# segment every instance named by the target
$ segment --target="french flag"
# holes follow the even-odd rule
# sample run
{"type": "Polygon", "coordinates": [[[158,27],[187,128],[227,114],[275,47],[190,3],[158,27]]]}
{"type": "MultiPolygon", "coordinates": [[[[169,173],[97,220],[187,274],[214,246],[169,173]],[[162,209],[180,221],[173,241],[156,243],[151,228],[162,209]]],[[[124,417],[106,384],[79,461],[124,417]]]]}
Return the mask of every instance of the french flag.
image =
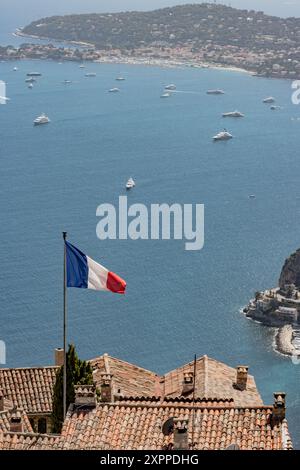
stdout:
{"type": "Polygon", "coordinates": [[[120,294],[124,294],[126,289],[126,282],[116,274],[107,270],[107,269],[87,256],[69,242],[65,241],[66,247],[66,259],[67,281],[67,287],[82,288],[91,289],[101,291],[109,291],[120,294]]]}

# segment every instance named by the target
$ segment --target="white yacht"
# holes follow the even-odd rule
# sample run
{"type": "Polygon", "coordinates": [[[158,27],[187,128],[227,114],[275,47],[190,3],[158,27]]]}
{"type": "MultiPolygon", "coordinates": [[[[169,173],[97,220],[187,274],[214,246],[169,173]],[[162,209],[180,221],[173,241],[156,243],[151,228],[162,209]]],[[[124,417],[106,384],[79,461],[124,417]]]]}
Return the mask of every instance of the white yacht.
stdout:
{"type": "Polygon", "coordinates": [[[216,141],[224,141],[229,140],[233,138],[232,134],[230,134],[225,128],[224,131],[219,132],[218,134],[213,137],[213,140],[216,141]]]}
{"type": "Polygon", "coordinates": [[[268,97],[264,99],[263,102],[264,103],[268,104],[273,103],[275,102],[275,98],[271,97],[268,97]]]}
{"type": "Polygon", "coordinates": [[[125,81],[125,78],[121,76],[117,76],[119,77],[116,77],[116,81],[125,81]]]}
{"type": "Polygon", "coordinates": [[[34,125],[38,125],[45,124],[50,122],[50,120],[46,114],[42,113],[41,115],[34,120],[34,125]]]}
{"type": "Polygon", "coordinates": [[[135,183],[132,177],[130,177],[126,184],[126,189],[129,190],[135,187],[135,183]]]}
{"type": "Polygon", "coordinates": [[[109,92],[112,93],[116,93],[120,91],[120,89],[118,88],[113,88],[109,89],[109,92]]]}
{"type": "Polygon", "coordinates": [[[62,83],[67,84],[72,84],[72,81],[70,80],[64,80],[64,82],[62,83]]]}
{"type": "Polygon", "coordinates": [[[168,92],[165,92],[159,97],[164,98],[168,98],[172,95],[168,92]]]}
{"type": "Polygon", "coordinates": [[[223,90],[219,89],[214,89],[212,90],[208,90],[206,93],[209,95],[222,95],[226,93],[223,90]]]}
{"type": "Polygon", "coordinates": [[[96,73],[87,73],[86,72],[85,77],[96,77],[96,73]]]}
{"type": "Polygon", "coordinates": [[[240,112],[236,110],[236,111],[225,113],[222,114],[223,117],[232,117],[236,118],[245,117],[243,116],[245,115],[240,112]]]}
{"type": "Polygon", "coordinates": [[[174,84],[170,84],[165,86],[165,90],[169,90],[171,91],[176,90],[176,85],[174,84]]]}

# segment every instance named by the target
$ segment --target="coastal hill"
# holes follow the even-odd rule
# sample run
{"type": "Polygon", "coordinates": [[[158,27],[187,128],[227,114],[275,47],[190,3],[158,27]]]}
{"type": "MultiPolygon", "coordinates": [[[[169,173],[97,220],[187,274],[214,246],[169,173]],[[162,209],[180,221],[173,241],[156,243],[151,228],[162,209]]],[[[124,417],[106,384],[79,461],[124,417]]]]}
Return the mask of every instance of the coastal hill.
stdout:
{"type": "Polygon", "coordinates": [[[146,53],[145,49],[152,48],[146,52],[158,55],[170,48],[169,54],[173,59],[173,54],[183,52],[187,55],[213,63],[239,66],[265,76],[295,77],[300,74],[300,18],[282,18],[266,15],[262,12],[235,9],[223,5],[204,3],[206,4],[186,5],[146,12],[124,12],[109,14],[86,14],[48,17],[32,22],[20,32],[24,35],[71,41],[89,43],[99,50],[108,50],[118,49],[126,53],[146,53]]]}
{"type": "Polygon", "coordinates": [[[296,288],[300,289],[300,249],[299,249],[288,258],[286,260],[282,269],[279,281],[280,288],[283,288],[287,285],[295,285],[296,288]]]}

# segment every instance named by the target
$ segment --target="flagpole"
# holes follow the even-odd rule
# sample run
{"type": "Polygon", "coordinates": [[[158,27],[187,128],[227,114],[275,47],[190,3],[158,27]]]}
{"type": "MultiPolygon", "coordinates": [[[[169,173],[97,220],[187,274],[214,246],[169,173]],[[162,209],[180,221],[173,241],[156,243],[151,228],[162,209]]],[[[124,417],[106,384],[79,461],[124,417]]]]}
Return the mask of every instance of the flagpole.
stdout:
{"type": "Polygon", "coordinates": [[[66,255],[66,244],[67,232],[63,232],[64,248],[64,271],[63,280],[64,284],[63,291],[63,345],[64,354],[63,373],[63,419],[65,419],[67,410],[66,411],[67,403],[67,363],[66,365],[67,359],[66,343],[67,329],[67,278],[66,255]]]}

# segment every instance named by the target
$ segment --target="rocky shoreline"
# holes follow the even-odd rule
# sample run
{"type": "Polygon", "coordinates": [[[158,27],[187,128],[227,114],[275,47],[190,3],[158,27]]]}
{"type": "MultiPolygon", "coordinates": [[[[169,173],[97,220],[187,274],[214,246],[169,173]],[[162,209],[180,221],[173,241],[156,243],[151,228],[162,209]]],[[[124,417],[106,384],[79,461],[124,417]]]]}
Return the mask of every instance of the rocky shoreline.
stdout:
{"type": "Polygon", "coordinates": [[[290,325],[285,325],[278,330],[275,336],[275,349],[280,353],[287,356],[294,356],[299,354],[299,352],[295,347],[293,344],[294,335],[294,331],[292,326],[290,325]]]}
{"type": "Polygon", "coordinates": [[[243,310],[246,317],[270,327],[277,328],[274,340],[274,347],[277,352],[289,356],[300,355],[300,345],[298,340],[300,328],[300,249],[287,258],[281,271],[278,287],[259,292],[256,292],[255,296],[243,310]]]}

